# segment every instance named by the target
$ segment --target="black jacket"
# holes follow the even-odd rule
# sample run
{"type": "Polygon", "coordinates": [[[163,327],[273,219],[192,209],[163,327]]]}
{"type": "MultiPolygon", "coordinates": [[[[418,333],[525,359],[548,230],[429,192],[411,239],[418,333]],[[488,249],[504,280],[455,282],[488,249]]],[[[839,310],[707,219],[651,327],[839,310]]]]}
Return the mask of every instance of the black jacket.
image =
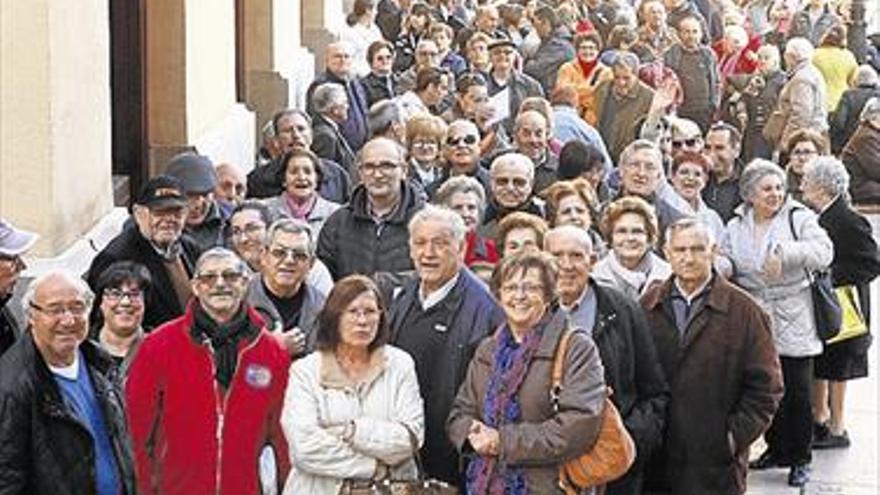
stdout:
{"type": "MultiPolygon", "coordinates": [[[[419,356],[414,356],[417,371],[421,371],[419,381],[425,403],[426,433],[422,456],[428,475],[459,484],[458,455],[445,434],[445,423],[459,387],[464,380],[468,366],[479,343],[494,331],[504,320],[504,315],[484,284],[467,269],[460,269],[459,278],[451,292],[438,304],[448,333],[441,348],[435,349],[435,363],[439,368],[432,372],[426,372],[419,362],[419,356]],[[424,393],[430,389],[430,396],[424,393]]],[[[417,330],[411,327],[403,328],[404,321],[411,308],[422,305],[419,298],[419,279],[414,279],[405,284],[388,309],[392,344],[398,345],[402,333],[417,330]]],[[[405,352],[414,352],[404,346],[405,352]]]]}
{"type": "Polygon", "coordinates": [[[399,94],[399,84],[397,75],[379,76],[372,72],[363,77],[359,81],[364,90],[367,102],[368,108],[372,107],[373,104],[386,99],[391,99],[399,94]]]}
{"type": "MultiPolygon", "coordinates": [[[[283,192],[284,172],[277,158],[267,165],[258,167],[251,171],[247,177],[247,194],[249,198],[269,198],[277,196],[283,192]]],[[[321,181],[318,192],[323,198],[343,205],[348,202],[350,197],[351,181],[348,171],[332,160],[321,159],[321,181]]]]}
{"type": "Polygon", "coordinates": [[[337,125],[331,122],[321,114],[315,116],[313,123],[313,139],[311,148],[314,153],[321,158],[336,162],[352,176],[356,173],[355,166],[355,154],[345,139],[337,125]]]}
{"type": "Polygon", "coordinates": [[[530,76],[526,74],[514,70],[509,77],[509,79],[503,87],[492,77],[491,72],[486,76],[489,96],[493,96],[507,88],[509,91],[509,109],[510,116],[503,120],[502,124],[508,136],[513,136],[515,116],[519,114],[519,108],[523,100],[529,97],[544,97],[545,95],[540,83],[530,76]]]}
{"type": "Polygon", "coordinates": [[[5,297],[0,297],[0,357],[14,344],[20,333],[17,322],[10,308],[6,307],[11,298],[11,294],[5,297]]]}
{"type": "MultiPolygon", "coordinates": [[[[148,270],[152,278],[152,287],[146,294],[143,326],[146,330],[150,330],[163,323],[182,315],[184,310],[177,297],[163,259],[149,242],[140,232],[138,228],[133,222],[129,222],[120,234],[116,237],[94,258],[86,276],[86,280],[92,289],[96,290],[98,280],[103,271],[113,263],[119,261],[133,261],[144,265],[148,270]]],[[[181,239],[181,255],[186,271],[191,277],[202,249],[185,234],[181,239]]],[[[93,316],[98,316],[93,309],[93,316]]]]}
{"type": "Polygon", "coordinates": [[[867,101],[874,97],[880,98],[880,86],[866,86],[847,89],[843,94],[836,108],[829,116],[830,132],[832,144],[832,152],[838,155],[858,126],[860,121],[859,117],[867,101]]]}
{"type": "Polygon", "coordinates": [[[216,201],[212,201],[208,212],[202,223],[195,228],[187,226],[184,231],[198,245],[200,250],[204,251],[214,247],[223,246],[226,226],[226,222],[223,217],[216,201]]]}
{"type": "MultiPolygon", "coordinates": [[[[81,422],[63,399],[59,388],[30,336],[20,339],[0,360],[0,494],[55,495],[90,495],[96,493],[95,465],[95,451],[88,427],[81,422]]],[[[109,358],[92,343],[88,341],[80,345],[96,396],[100,404],[108,434],[116,458],[123,495],[135,494],[134,466],[121,395],[105,375],[111,365],[109,358]]]]}
{"type": "Polygon", "coordinates": [[[641,493],[641,470],[648,455],[661,444],[669,395],[669,389],[644,312],[637,303],[614,289],[601,286],[591,281],[591,287],[597,298],[596,320],[592,333],[604,367],[606,385],[613,389],[612,399],[636,445],[637,462],[626,476],[608,485],[608,493],[641,493]]]}
{"type": "Polygon", "coordinates": [[[334,212],[327,220],[319,235],[317,246],[317,255],[324,262],[334,279],[338,280],[353,273],[372,275],[378,272],[388,272],[397,273],[413,269],[409,248],[408,223],[415,212],[422,208],[424,201],[422,197],[408,181],[403,180],[400,203],[395,211],[384,221],[377,223],[369,213],[367,191],[363,185],[358,186],[353,193],[350,203],[334,212]]]}

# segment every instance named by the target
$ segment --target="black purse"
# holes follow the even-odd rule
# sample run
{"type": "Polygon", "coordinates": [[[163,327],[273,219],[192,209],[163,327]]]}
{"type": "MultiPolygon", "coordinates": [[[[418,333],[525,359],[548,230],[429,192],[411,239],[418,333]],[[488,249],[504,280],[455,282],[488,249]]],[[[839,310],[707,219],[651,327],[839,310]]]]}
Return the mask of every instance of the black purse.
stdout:
{"type": "MultiPolygon", "coordinates": [[[[830,273],[826,270],[813,272],[805,269],[806,274],[810,284],[814,317],[818,338],[824,342],[834,338],[838,333],[842,325],[843,311],[832,284],[830,273]]],[[[798,240],[793,220],[794,208],[789,213],[789,224],[794,240],[798,240]]]]}
{"type": "Polygon", "coordinates": [[[428,478],[425,473],[418,446],[418,439],[414,432],[404,424],[400,423],[408,432],[418,473],[417,480],[396,480],[391,478],[391,470],[387,468],[385,477],[374,479],[354,479],[348,478],[344,480],[338,495],[459,495],[458,489],[447,483],[439,480],[428,478]]]}

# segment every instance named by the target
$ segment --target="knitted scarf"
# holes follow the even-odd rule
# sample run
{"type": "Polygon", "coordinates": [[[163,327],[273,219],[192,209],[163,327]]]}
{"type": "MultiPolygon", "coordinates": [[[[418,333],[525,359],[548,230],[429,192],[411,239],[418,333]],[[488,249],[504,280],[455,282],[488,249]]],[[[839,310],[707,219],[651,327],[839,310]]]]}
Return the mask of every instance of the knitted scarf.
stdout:
{"type": "MultiPolygon", "coordinates": [[[[497,429],[505,424],[515,423],[521,421],[521,411],[517,395],[536,351],[539,346],[545,325],[543,320],[518,344],[515,340],[510,329],[505,324],[498,333],[493,354],[493,362],[482,413],[482,422],[488,426],[497,429]]],[[[524,474],[520,468],[505,466],[498,463],[496,458],[478,455],[469,463],[466,475],[468,495],[527,495],[528,489],[524,474]]]]}

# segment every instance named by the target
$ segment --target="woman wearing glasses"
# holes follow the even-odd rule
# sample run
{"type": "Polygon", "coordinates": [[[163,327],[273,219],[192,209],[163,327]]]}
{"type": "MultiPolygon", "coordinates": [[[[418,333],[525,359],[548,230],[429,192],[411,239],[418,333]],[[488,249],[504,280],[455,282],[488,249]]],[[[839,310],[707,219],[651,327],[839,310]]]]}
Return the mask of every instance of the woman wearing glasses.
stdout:
{"type": "Polygon", "coordinates": [[[467,493],[562,493],[559,487],[559,467],[561,463],[582,454],[598,435],[605,393],[603,370],[595,345],[586,333],[569,328],[563,313],[554,311],[556,273],[553,260],[545,253],[528,251],[503,260],[493,275],[492,288],[506,316],[506,322],[494,335],[485,339],[478,348],[455,400],[447,424],[447,432],[452,443],[468,461],[465,474],[467,493]],[[569,331],[570,335],[564,360],[561,390],[555,400],[550,396],[550,379],[555,350],[563,335],[569,331]]]}
{"type": "Polygon", "coordinates": [[[144,311],[144,295],[149,289],[152,282],[149,272],[143,265],[128,260],[112,263],[97,279],[95,306],[101,317],[95,323],[99,324],[96,338],[101,347],[111,356],[114,366],[109,377],[122,384],[129,367],[144,336],[144,330],[142,326],[144,311]]]}
{"type": "Polygon", "coordinates": [[[294,363],[291,369],[280,422],[289,445],[293,467],[284,487],[284,495],[306,494],[310,495],[356,493],[370,493],[375,479],[414,479],[417,473],[413,456],[424,440],[424,412],[413,360],[406,352],[387,344],[388,332],[385,309],[378,288],[370,279],[361,275],[352,275],[339,281],[331,292],[318,320],[317,351],[294,363]]]}

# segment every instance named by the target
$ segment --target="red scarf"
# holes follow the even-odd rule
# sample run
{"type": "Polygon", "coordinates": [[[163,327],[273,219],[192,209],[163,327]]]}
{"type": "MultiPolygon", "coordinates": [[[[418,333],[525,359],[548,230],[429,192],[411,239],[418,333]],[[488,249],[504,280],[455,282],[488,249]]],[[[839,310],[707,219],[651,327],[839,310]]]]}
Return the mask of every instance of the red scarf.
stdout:
{"type": "Polygon", "coordinates": [[[576,58],[578,65],[582,72],[585,78],[589,78],[597,66],[599,62],[599,58],[597,57],[591,61],[586,61],[579,57],[576,58]]]}

